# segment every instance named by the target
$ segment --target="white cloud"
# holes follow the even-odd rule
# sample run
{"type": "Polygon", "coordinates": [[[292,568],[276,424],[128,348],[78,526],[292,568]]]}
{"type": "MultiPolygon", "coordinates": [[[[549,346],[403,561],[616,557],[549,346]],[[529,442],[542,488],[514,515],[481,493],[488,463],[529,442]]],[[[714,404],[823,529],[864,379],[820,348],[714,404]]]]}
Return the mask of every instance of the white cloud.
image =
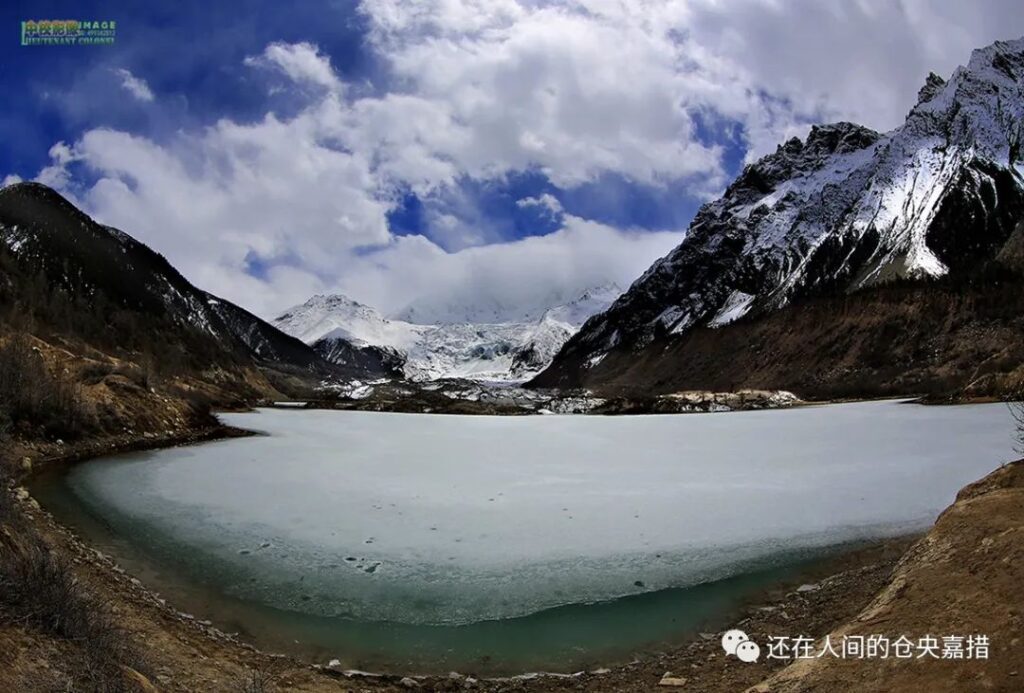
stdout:
{"type": "Polygon", "coordinates": [[[562,205],[556,197],[549,193],[544,193],[540,195],[522,198],[516,201],[517,206],[521,208],[539,208],[544,210],[548,216],[555,218],[561,216],[563,209],[562,205]]]}
{"type": "MultiPolygon", "coordinates": [[[[511,0],[442,0],[436,3],[366,0],[360,5],[370,28],[368,46],[388,71],[371,96],[351,95],[323,52],[312,43],[273,43],[245,63],[277,74],[306,91],[295,116],[242,123],[227,120],[159,142],[129,133],[97,128],[51,150],[52,163],[37,178],[80,197],[79,202],[102,221],[123,228],[166,255],[194,282],[266,315],[307,298],[310,293],[338,289],[389,311],[417,298],[443,306],[469,298],[503,306],[576,291],[611,279],[625,285],[680,239],[678,234],[617,230],[565,214],[550,193],[520,200],[518,205],[545,207],[563,228],[547,236],[507,244],[500,223],[482,213],[462,188],[464,181],[500,180],[514,172],[540,171],[562,189],[594,182],[607,173],[644,185],[685,182],[694,197],[708,196],[727,183],[722,150],[723,132],[744,139],[753,157],[820,119],[854,119],[883,130],[898,125],[930,68],[947,75],[975,47],[1024,32],[1024,5],[1017,2],[960,3],[917,0],[889,4],[854,0],[845,3],[687,0],[530,2],[511,0]],[[394,236],[387,225],[387,214],[409,188],[425,201],[426,236],[394,236]],[[90,185],[71,179],[74,161],[90,170],[90,185]],[[253,257],[262,270],[251,275],[253,257]]],[[[128,71],[118,71],[125,89],[144,100],[149,88],[128,71]]]]}
{"type": "Polygon", "coordinates": [[[269,317],[317,292],[341,291],[390,313],[417,299],[443,313],[445,305],[490,311],[497,305],[513,311],[516,304],[569,299],[586,287],[612,280],[625,285],[682,239],[679,233],[620,230],[568,216],[562,229],[546,236],[448,251],[423,236],[392,237],[385,227],[387,203],[368,194],[373,182],[366,164],[356,156],[310,146],[303,119],[286,124],[271,118],[251,126],[225,123],[167,149],[144,139],[109,130],[90,130],[73,148],[57,145],[48,179],[52,185],[72,160],[85,164],[101,177],[77,201],[103,222],[125,229],[164,254],[196,284],[269,317]],[[261,279],[246,273],[246,261],[252,252],[269,259],[284,258],[261,279]],[[307,150],[295,156],[289,149],[299,144],[307,150]]]}
{"type": "Polygon", "coordinates": [[[51,147],[48,152],[52,164],[43,168],[37,175],[35,180],[56,189],[61,189],[68,185],[70,177],[67,166],[77,158],[71,148],[63,142],[58,142],[51,147]]]}
{"type": "Polygon", "coordinates": [[[707,92],[717,88],[718,75],[701,67],[681,70],[686,48],[673,37],[673,24],[660,22],[661,13],[651,13],[649,4],[603,8],[595,6],[458,1],[416,5],[387,0],[363,2],[362,7],[374,26],[373,44],[389,63],[404,94],[435,104],[450,122],[450,127],[421,132],[419,140],[430,152],[442,154],[470,176],[486,177],[537,166],[558,186],[575,186],[610,170],[647,184],[686,177],[723,183],[719,146],[699,141],[688,109],[704,104],[707,92]]]}
{"type": "Polygon", "coordinates": [[[329,274],[338,270],[337,262],[356,247],[386,243],[389,238],[385,216],[388,204],[373,195],[374,181],[365,160],[323,145],[318,140],[318,113],[307,113],[285,123],[270,115],[258,123],[245,126],[225,120],[198,134],[181,137],[167,147],[121,132],[100,129],[87,132],[73,147],[73,159],[82,162],[99,175],[99,180],[82,195],[85,207],[107,223],[127,229],[166,254],[198,280],[220,284],[233,275],[244,271],[246,257],[253,253],[265,258],[287,257],[313,273],[329,274]]]}
{"type": "Polygon", "coordinates": [[[582,289],[613,281],[626,287],[656,259],[680,243],[681,233],[621,230],[567,215],[562,228],[551,234],[514,241],[474,247],[450,254],[421,236],[399,237],[386,250],[352,264],[334,288],[393,313],[411,303],[421,309],[420,318],[448,320],[462,316],[488,320],[496,313],[506,319],[513,319],[526,307],[548,306],[577,297],[582,289]]]}
{"type": "Polygon", "coordinates": [[[817,0],[793,0],[783,3],[764,0],[690,0],[684,13],[686,30],[694,44],[696,61],[712,61],[737,84],[763,95],[743,118],[751,146],[749,159],[769,152],[785,137],[806,134],[806,121],[850,120],[884,131],[898,126],[915,102],[917,93],[931,70],[947,77],[957,65],[966,63],[972,50],[999,40],[1024,35],[1024,5],[1017,0],[981,0],[969,3],[956,0],[903,0],[894,3],[864,0],[830,3],[817,0]]]}
{"type": "Polygon", "coordinates": [[[947,0],[904,0],[900,2],[794,0],[783,3],[772,0],[663,0],[639,3],[616,0],[569,0],[562,2],[450,0],[434,3],[408,3],[401,0],[364,0],[361,6],[372,25],[371,41],[399,78],[401,93],[450,121],[450,126],[419,132],[415,144],[472,176],[481,177],[538,166],[560,187],[573,186],[609,171],[649,184],[687,177],[697,197],[713,193],[726,184],[719,145],[699,132],[701,121],[736,122],[753,158],[769,152],[784,138],[805,134],[812,121],[848,119],[886,131],[902,122],[929,70],[948,75],[975,47],[1024,34],[1024,5],[1017,0],[987,0],[973,4],[947,0]]]}
{"type": "Polygon", "coordinates": [[[146,81],[133,75],[129,70],[122,68],[118,68],[113,71],[117,76],[121,78],[121,85],[123,89],[131,94],[136,99],[143,102],[153,102],[154,96],[146,81]]]}
{"type": "Polygon", "coordinates": [[[278,42],[268,45],[261,55],[246,57],[245,64],[252,66],[258,66],[277,69],[297,83],[312,84],[334,91],[341,91],[342,83],[335,73],[327,56],[321,54],[317,46],[305,42],[292,44],[278,42]]]}

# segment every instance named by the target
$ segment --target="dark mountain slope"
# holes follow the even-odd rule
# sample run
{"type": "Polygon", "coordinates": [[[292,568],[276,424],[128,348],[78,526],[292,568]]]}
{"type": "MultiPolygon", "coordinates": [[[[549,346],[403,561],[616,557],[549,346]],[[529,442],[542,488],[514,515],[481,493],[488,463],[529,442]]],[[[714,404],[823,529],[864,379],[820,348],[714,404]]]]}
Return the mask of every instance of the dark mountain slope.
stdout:
{"type": "Polygon", "coordinates": [[[314,382],[326,378],[368,377],[379,373],[359,363],[341,367],[327,362],[313,349],[239,307],[194,287],[163,257],[121,231],[95,223],[55,191],[36,183],[23,183],[0,189],[0,307],[10,316],[32,320],[32,325],[100,347],[147,353],[160,367],[171,371],[236,370],[254,366],[314,382]]]}
{"type": "Polygon", "coordinates": [[[987,396],[1002,397],[1016,392],[1024,381],[1024,274],[993,264],[966,277],[892,283],[845,295],[802,299],[769,314],[744,318],[722,328],[696,327],[679,336],[660,335],[638,352],[614,349],[592,370],[594,380],[583,381],[600,394],[637,396],[693,389],[724,391],[743,389],[787,389],[809,399],[892,396],[910,394],[987,396]]]}
{"type": "Polygon", "coordinates": [[[355,345],[343,339],[333,336],[328,338],[320,339],[313,343],[313,349],[325,359],[332,363],[341,365],[350,364],[359,364],[369,371],[380,373],[387,377],[395,379],[405,379],[403,369],[406,360],[404,355],[392,347],[373,345],[355,345]]]}

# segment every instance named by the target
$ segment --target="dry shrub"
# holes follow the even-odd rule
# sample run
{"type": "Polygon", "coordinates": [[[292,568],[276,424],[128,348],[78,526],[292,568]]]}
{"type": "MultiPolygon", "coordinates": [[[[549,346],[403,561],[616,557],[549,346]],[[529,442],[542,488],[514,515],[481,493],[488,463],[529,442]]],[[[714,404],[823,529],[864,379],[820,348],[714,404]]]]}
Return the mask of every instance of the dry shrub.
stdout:
{"type": "Polygon", "coordinates": [[[1015,422],[1015,443],[1014,448],[1017,453],[1024,455],[1024,393],[1018,393],[1014,401],[1008,402],[1008,407],[1015,422]]]}
{"type": "Polygon", "coordinates": [[[235,686],[240,693],[271,693],[277,690],[274,678],[269,671],[261,667],[254,669],[248,669],[236,679],[235,686]]]}
{"type": "Polygon", "coordinates": [[[54,438],[77,438],[90,430],[91,418],[83,404],[78,387],[70,378],[63,375],[54,376],[47,368],[40,353],[24,335],[14,335],[0,349],[0,434],[9,434],[14,431],[23,432],[30,437],[40,434],[54,438]]]}
{"type": "Polygon", "coordinates": [[[135,689],[124,673],[124,666],[143,672],[147,667],[131,643],[129,634],[118,622],[108,604],[79,581],[71,561],[52,550],[24,518],[14,503],[7,475],[0,471],[0,620],[53,638],[70,646],[67,660],[57,664],[76,680],[73,690],[131,691],[135,689]]]}

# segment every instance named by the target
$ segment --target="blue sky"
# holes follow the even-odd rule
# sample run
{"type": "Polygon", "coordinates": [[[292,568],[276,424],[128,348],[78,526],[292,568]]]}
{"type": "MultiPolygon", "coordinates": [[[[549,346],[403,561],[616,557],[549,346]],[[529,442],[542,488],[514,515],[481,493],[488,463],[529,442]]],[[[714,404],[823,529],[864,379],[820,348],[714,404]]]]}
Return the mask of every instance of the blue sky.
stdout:
{"type": "Polygon", "coordinates": [[[0,153],[0,171],[32,175],[48,161],[47,151],[55,141],[72,139],[83,130],[100,126],[136,131],[160,139],[179,128],[198,127],[225,117],[241,120],[259,119],[271,106],[288,112],[289,102],[269,100],[264,90],[253,88],[253,76],[242,60],[274,41],[314,40],[330,55],[337,70],[351,80],[372,82],[376,70],[373,53],[364,49],[365,22],[352,3],[285,3],[244,1],[225,3],[192,0],[170,3],[124,2],[26,2],[18,0],[0,6],[0,17],[9,39],[0,45],[0,83],[5,93],[22,95],[7,106],[0,122],[0,136],[7,145],[0,153]],[[17,38],[20,21],[35,18],[115,19],[119,32],[115,45],[99,47],[20,47],[17,38]],[[144,78],[153,91],[162,95],[160,103],[147,106],[123,98],[116,70],[125,69],[144,78]]]}
{"type": "Polygon", "coordinates": [[[1015,2],[981,2],[968,14],[959,3],[920,0],[830,7],[803,0],[781,7],[774,3],[654,2],[639,6],[594,0],[529,3],[512,0],[464,0],[418,5],[391,0],[357,2],[7,2],[0,11],[8,40],[0,42],[0,86],[9,97],[0,119],[0,177],[41,180],[55,186],[102,221],[121,227],[169,256],[193,281],[269,316],[314,292],[342,291],[390,312],[433,295],[439,312],[467,300],[513,306],[560,299],[607,280],[626,284],[678,241],[699,205],[716,195],[747,161],[819,121],[846,118],[884,129],[898,125],[929,68],[945,73],[966,60],[971,48],[1024,32],[1024,12],[1015,2]],[[18,46],[19,23],[24,19],[113,19],[118,27],[114,46],[18,46]]]}
{"type": "MultiPolygon", "coordinates": [[[[0,119],[0,137],[10,145],[0,152],[0,171],[29,178],[46,165],[51,144],[74,139],[81,131],[106,126],[144,135],[160,142],[181,128],[197,128],[227,118],[243,122],[261,119],[268,109],[287,116],[297,105],[285,96],[274,97],[254,85],[254,76],[243,60],[273,42],[309,42],[319,46],[341,78],[369,93],[387,90],[388,76],[373,50],[365,44],[368,21],[354,1],[279,3],[256,1],[215,3],[191,0],[166,4],[125,2],[15,2],[2,8],[3,25],[14,28],[23,19],[79,17],[117,20],[119,33],[113,47],[19,47],[16,40],[5,43],[0,68],[0,84],[8,94],[23,94],[0,119]],[[160,104],[143,104],[123,98],[117,69],[143,77],[151,90],[161,95],[160,104]]],[[[547,215],[516,205],[517,200],[546,193],[556,195],[567,213],[611,224],[649,229],[678,229],[685,226],[702,200],[688,194],[688,186],[679,180],[657,185],[639,185],[613,172],[564,192],[537,170],[523,170],[498,180],[462,182],[463,191],[472,198],[475,212],[496,229],[493,238],[507,240],[548,233],[558,228],[547,215]]],[[[409,192],[391,216],[394,231],[399,234],[425,233],[421,200],[409,192]]],[[[710,131],[704,134],[708,142],[725,146],[725,168],[730,178],[739,170],[746,148],[741,139],[710,131]]]]}

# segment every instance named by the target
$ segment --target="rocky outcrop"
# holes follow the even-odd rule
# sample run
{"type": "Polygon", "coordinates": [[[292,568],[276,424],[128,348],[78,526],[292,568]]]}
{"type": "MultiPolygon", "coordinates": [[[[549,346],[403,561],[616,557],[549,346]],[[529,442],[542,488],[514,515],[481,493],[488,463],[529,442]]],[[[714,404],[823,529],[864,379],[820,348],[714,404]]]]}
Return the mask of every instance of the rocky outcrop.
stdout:
{"type": "Polygon", "coordinates": [[[393,347],[355,344],[345,339],[331,337],[318,340],[312,344],[314,350],[330,363],[345,366],[353,366],[366,372],[379,374],[384,377],[400,379],[404,377],[405,355],[393,347]]]}
{"type": "Polygon", "coordinates": [[[920,104],[929,101],[940,93],[943,88],[946,84],[946,80],[934,72],[930,72],[925,83],[918,92],[917,103],[920,104]]]}

